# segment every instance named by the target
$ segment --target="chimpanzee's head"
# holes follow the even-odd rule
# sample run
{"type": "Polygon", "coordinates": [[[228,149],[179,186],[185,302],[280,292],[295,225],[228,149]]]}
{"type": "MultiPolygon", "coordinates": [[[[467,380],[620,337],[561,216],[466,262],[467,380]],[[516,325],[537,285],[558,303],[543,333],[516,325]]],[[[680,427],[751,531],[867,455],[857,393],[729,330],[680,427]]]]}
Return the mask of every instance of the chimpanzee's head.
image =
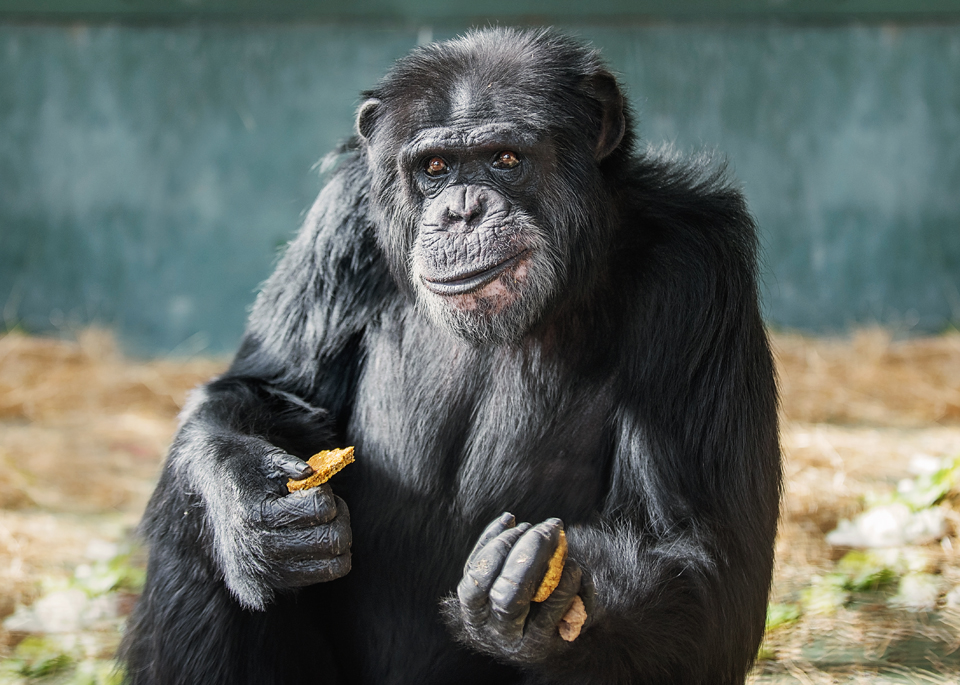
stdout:
{"type": "Polygon", "coordinates": [[[399,61],[360,107],[356,125],[373,178],[371,201],[381,243],[397,281],[415,297],[422,310],[436,323],[478,344],[517,342],[561,299],[575,296],[588,287],[607,249],[615,212],[602,167],[625,154],[626,115],[620,89],[595,52],[570,39],[548,31],[526,32],[499,29],[472,33],[456,40],[421,47],[399,61]]]}

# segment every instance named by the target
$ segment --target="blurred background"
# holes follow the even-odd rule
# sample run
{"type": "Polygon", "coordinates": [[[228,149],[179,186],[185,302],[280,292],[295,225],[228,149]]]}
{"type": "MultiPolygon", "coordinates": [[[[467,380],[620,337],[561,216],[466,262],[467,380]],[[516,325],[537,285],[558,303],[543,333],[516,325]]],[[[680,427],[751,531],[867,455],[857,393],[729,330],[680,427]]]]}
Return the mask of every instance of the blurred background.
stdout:
{"type": "Polygon", "coordinates": [[[372,86],[394,60],[415,46],[485,25],[556,26],[598,46],[626,89],[642,144],[721,152],[741,183],[762,231],[764,311],[776,346],[782,390],[787,481],[777,575],[765,643],[753,682],[955,682],[960,669],[960,568],[953,553],[960,515],[960,139],[960,0],[611,0],[536,2],[529,0],[361,0],[353,3],[297,0],[0,0],[0,619],[0,682],[113,683],[112,651],[142,576],[142,555],[131,533],[153,486],[187,389],[222,369],[239,339],[249,305],[322,184],[318,160],[351,133],[360,91],[372,86]]]}
{"type": "Polygon", "coordinates": [[[763,232],[766,315],[771,324],[817,332],[844,330],[853,325],[882,324],[904,331],[939,332],[960,317],[960,3],[953,1],[722,0],[598,0],[582,2],[387,0],[342,3],[302,0],[3,0],[0,34],[0,299],[4,324],[41,332],[96,322],[116,328],[125,348],[138,353],[227,352],[237,344],[252,295],[321,185],[315,162],[350,133],[361,90],[372,87],[390,64],[417,44],[452,36],[473,25],[500,24],[556,25],[599,46],[626,88],[643,142],[689,151],[705,147],[722,151],[745,190],[763,232]]]}

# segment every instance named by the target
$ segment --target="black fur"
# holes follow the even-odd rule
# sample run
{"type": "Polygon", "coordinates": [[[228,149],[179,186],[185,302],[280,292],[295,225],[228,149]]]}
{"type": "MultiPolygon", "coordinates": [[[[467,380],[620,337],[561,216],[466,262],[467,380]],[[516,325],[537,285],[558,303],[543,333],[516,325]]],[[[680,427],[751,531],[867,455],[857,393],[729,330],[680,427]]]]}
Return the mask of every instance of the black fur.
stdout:
{"type": "Polygon", "coordinates": [[[771,358],[758,307],[755,228],[740,194],[711,160],[635,149],[620,91],[594,51],[555,33],[489,30],[415,51],[395,66],[361,109],[354,140],[255,304],[241,348],[228,372],[193,396],[142,525],[152,548],[146,588],[129,625],[122,650],[130,683],[705,683],[742,683],[762,636],[778,511],[780,476],[776,393],[771,358]],[[397,158],[417,130],[459,122],[510,122],[512,134],[529,141],[531,181],[503,188],[502,197],[523,218],[515,235],[539,239],[546,270],[534,296],[520,282],[516,318],[466,310],[464,325],[444,319],[443,300],[427,304],[412,261],[427,203],[397,158]],[[575,642],[560,641],[545,605],[511,604],[506,614],[482,591],[475,606],[467,606],[478,563],[463,567],[486,525],[514,541],[522,531],[504,512],[540,525],[541,545],[556,545],[557,516],[567,529],[571,558],[558,595],[566,606],[578,593],[588,605],[589,621],[575,642]],[[321,448],[356,444],[357,463],[308,495],[285,495],[284,479],[304,473],[302,458],[321,448]]]}

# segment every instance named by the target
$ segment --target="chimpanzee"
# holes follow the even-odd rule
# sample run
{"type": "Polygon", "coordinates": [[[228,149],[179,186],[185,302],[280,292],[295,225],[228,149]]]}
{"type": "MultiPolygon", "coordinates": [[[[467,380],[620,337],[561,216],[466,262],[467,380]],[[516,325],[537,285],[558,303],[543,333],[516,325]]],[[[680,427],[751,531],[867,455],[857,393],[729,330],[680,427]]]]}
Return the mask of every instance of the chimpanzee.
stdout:
{"type": "Polygon", "coordinates": [[[755,227],[740,193],[707,155],[685,160],[670,152],[637,149],[622,91],[594,49],[550,30],[488,29],[417,49],[397,63],[358,108],[356,131],[297,235],[255,302],[242,343],[229,371],[192,394],[142,526],[151,548],[146,588],[129,623],[122,653],[129,683],[199,684],[742,683],[762,637],[779,503],[780,469],[775,379],[758,303],[755,227]],[[356,462],[320,488],[289,493],[284,483],[313,471],[303,460],[322,448],[356,447],[356,462]],[[564,528],[570,551],[559,586],[545,602],[530,602],[564,528]],[[588,617],[578,637],[569,642],[558,634],[558,624],[579,596],[588,617]]]}

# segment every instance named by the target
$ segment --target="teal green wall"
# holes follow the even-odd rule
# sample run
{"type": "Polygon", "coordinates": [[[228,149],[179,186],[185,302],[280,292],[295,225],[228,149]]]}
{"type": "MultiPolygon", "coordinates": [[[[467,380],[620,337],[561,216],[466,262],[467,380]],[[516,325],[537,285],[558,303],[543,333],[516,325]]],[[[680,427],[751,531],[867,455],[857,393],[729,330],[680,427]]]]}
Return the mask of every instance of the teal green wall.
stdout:
{"type": "Polygon", "coordinates": [[[959,0],[590,0],[484,0],[480,2],[473,0],[0,0],[0,17],[36,19],[43,21],[70,19],[160,21],[199,20],[277,20],[362,21],[366,23],[437,22],[518,21],[595,23],[605,21],[631,22],[667,19],[725,21],[760,20],[842,21],[863,20],[927,21],[956,18],[960,13],[959,0]]]}
{"type": "MultiPolygon", "coordinates": [[[[92,23],[50,23],[13,14],[0,23],[0,303],[4,322],[40,331],[93,322],[115,325],[130,349],[142,352],[228,350],[236,344],[257,285],[270,271],[279,246],[292,235],[321,182],[314,163],[349,133],[359,91],[372,85],[391,62],[423,39],[448,37],[468,25],[467,20],[425,25],[410,20],[370,22],[312,17],[309,21],[92,23]]],[[[814,331],[838,331],[853,325],[883,323],[905,330],[935,331],[960,320],[960,20],[863,23],[572,21],[560,25],[598,45],[629,91],[642,140],[688,151],[705,147],[723,151],[744,188],[763,232],[765,310],[770,323],[814,331]]]]}

